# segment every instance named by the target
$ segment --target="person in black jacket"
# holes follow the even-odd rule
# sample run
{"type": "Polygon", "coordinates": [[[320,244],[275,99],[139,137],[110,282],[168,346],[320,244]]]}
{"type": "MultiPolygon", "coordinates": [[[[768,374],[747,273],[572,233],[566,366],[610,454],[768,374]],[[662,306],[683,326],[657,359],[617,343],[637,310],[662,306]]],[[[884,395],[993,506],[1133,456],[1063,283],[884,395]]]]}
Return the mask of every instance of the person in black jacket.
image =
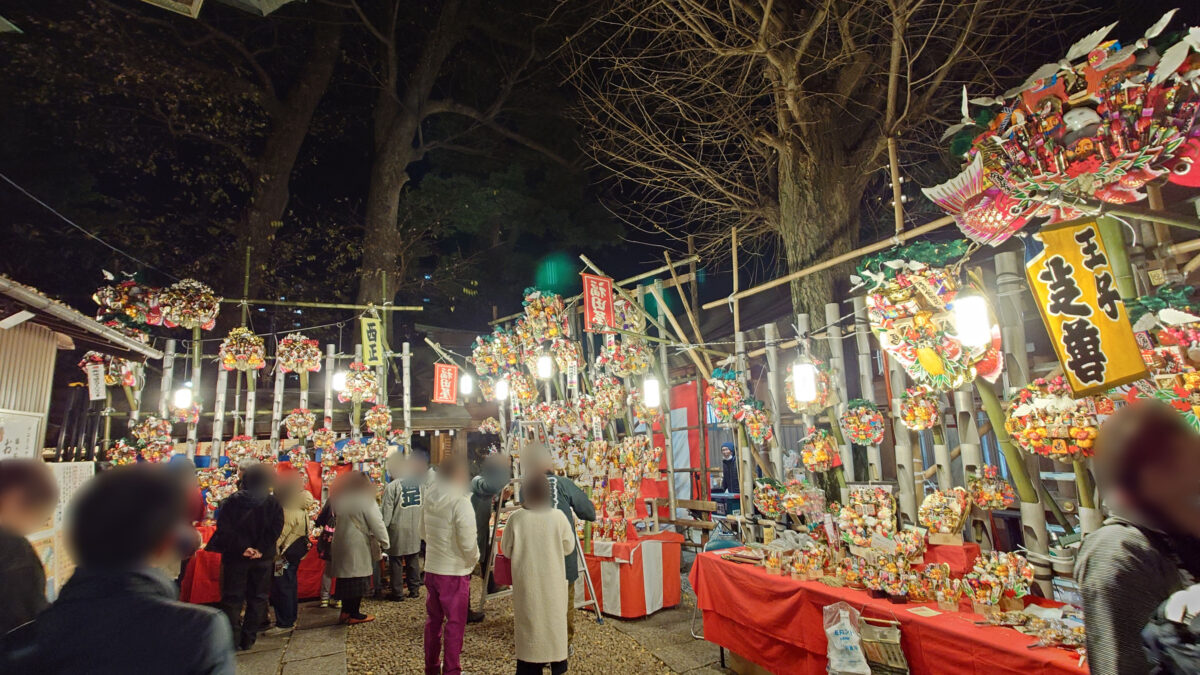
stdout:
{"type": "Polygon", "coordinates": [[[240,649],[250,649],[255,642],[258,630],[265,622],[274,561],[276,543],[283,529],[284,515],[281,504],[269,493],[274,473],[266,465],[257,464],[246,468],[241,477],[240,489],[223,502],[219,511],[216,529],[207,548],[222,555],[221,570],[221,607],[227,616],[240,649]],[[245,618],[239,618],[244,604],[245,618]]]}
{"type": "Polygon", "coordinates": [[[97,675],[137,673],[210,674],[235,675],[233,643],[228,623],[218,610],[177,601],[174,583],[158,569],[190,552],[186,548],[193,540],[185,519],[185,499],[176,480],[158,466],[133,466],[108,471],[87,482],[70,505],[68,537],[78,566],[54,603],[22,631],[31,635],[21,650],[0,646],[0,672],[52,674],[86,673],[97,675]],[[4,659],[26,659],[16,663],[4,659]]]}
{"type": "Polygon", "coordinates": [[[58,490],[52,474],[41,460],[13,459],[0,462],[0,588],[4,588],[4,598],[0,605],[0,635],[31,620],[48,605],[45,592],[46,579],[42,563],[27,538],[29,534],[41,530],[57,504],[58,490]]]}

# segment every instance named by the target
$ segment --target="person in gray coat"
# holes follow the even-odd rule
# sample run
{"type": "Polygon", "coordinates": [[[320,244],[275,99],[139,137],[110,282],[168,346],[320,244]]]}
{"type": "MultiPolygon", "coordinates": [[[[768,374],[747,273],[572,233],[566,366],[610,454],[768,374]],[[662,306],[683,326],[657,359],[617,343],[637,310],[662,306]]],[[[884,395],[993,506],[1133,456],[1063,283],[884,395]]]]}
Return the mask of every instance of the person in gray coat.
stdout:
{"type": "Polygon", "coordinates": [[[421,539],[418,531],[423,493],[424,463],[414,457],[405,458],[401,452],[393,452],[387,459],[388,473],[395,477],[385,488],[382,499],[382,516],[388,530],[390,545],[387,550],[391,572],[391,601],[403,601],[405,585],[411,599],[419,596],[420,576],[420,559],[421,539]]]}
{"type": "Polygon", "coordinates": [[[1094,466],[1098,483],[1113,514],[1104,525],[1084,538],[1075,569],[1083,604],[1089,667],[1093,675],[1145,675],[1157,671],[1147,657],[1141,633],[1161,602],[1200,577],[1200,438],[1176,411],[1162,403],[1144,402],[1126,407],[1105,422],[1098,436],[1094,466]]]}
{"type": "Polygon", "coordinates": [[[372,536],[384,550],[390,546],[389,536],[378,505],[375,500],[375,489],[367,475],[359,471],[352,471],[338,477],[339,485],[333,507],[337,515],[337,527],[333,537],[329,575],[336,579],[335,596],[342,601],[341,623],[354,624],[372,621],[375,617],[361,613],[361,601],[369,589],[376,560],[371,542],[372,536]]]}

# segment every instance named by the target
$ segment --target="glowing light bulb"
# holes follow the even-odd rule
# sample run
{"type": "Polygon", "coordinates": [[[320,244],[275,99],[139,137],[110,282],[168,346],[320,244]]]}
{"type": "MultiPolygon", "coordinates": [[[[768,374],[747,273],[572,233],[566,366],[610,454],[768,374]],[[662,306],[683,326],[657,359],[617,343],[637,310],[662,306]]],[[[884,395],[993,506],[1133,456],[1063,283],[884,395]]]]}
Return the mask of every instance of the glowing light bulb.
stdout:
{"type": "Polygon", "coordinates": [[[465,372],[460,378],[459,385],[459,392],[464,396],[472,394],[474,382],[472,376],[465,372]]]}
{"type": "Polygon", "coordinates": [[[792,366],[793,395],[798,403],[810,403],[817,400],[817,370],[814,364],[807,362],[797,362],[792,366]]]}
{"type": "Polygon", "coordinates": [[[647,376],[643,382],[643,401],[646,406],[650,408],[659,408],[661,404],[661,394],[659,381],[654,376],[647,376]]]}
{"type": "Polygon", "coordinates": [[[967,347],[982,347],[992,344],[992,332],[988,306],[985,298],[979,295],[959,295],[953,302],[953,313],[956,333],[959,340],[967,347]]]}
{"type": "Polygon", "coordinates": [[[191,389],[185,387],[177,390],[173,393],[173,401],[174,407],[182,409],[191,407],[193,400],[193,395],[191,389]]]}
{"type": "Polygon", "coordinates": [[[495,396],[498,401],[503,401],[507,399],[509,395],[509,384],[507,379],[501,379],[496,383],[495,390],[495,396]]]}
{"type": "Polygon", "coordinates": [[[347,381],[347,373],[344,371],[335,373],[332,377],[332,386],[333,390],[340,392],[345,390],[347,381]]]}
{"type": "Polygon", "coordinates": [[[547,354],[543,354],[538,357],[536,365],[537,375],[539,379],[548,379],[551,377],[553,369],[553,362],[551,356],[547,354]]]}

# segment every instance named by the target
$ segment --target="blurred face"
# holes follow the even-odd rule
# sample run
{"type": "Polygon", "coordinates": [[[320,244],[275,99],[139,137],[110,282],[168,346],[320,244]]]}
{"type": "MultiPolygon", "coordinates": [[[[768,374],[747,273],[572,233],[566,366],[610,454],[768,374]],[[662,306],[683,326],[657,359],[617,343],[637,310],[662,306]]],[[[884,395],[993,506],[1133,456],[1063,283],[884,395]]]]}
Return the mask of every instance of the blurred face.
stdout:
{"type": "Polygon", "coordinates": [[[1171,448],[1161,459],[1142,468],[1138,483],[1138,491],[1143,501],[1173,521],[1173,525],[1190,530],[1195,530],[1194,522],[1200,522],[1200,441],[1193,435],[1179,436],[1171,442],[1171,448]]]}
{"type": "Polygon", "coordinates": [[[728,460],[732,459],[732,452],[727,448],[722,448],[722,455],[723,459],[728,460]]]}
{"type": "Polygon", "coordinates": [[[18,535],[26,536],[43,528],[46,521],[53,512],[54,507],[53,503],[42,506],[34,506],[26,503],[25,495],[19,490],[13,490],[0,499],[0,525],[18,535]]]}

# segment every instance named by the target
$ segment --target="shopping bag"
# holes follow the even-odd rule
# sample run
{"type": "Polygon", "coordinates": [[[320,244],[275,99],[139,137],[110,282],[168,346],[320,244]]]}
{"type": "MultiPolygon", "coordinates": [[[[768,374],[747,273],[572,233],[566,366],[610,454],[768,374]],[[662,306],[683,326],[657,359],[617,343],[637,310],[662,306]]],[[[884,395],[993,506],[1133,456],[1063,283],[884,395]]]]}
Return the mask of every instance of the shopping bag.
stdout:
{"type": "Polygon", "coordinates": [[[862,648],[859,626],[860,615],[858,611],[845,602],[839,602],[823,608],[824,627],[827,637],[828,672],[832,675],[872,675],[862,648]]]}

